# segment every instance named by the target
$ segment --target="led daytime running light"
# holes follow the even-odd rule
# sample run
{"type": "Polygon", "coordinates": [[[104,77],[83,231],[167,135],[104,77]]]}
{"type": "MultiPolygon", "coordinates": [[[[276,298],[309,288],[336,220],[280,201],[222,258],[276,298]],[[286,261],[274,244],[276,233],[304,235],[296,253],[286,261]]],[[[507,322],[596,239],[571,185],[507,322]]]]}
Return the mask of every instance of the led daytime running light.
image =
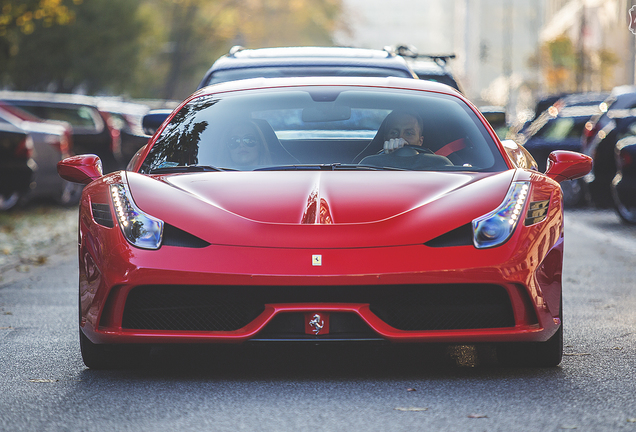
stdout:
{"type": "Polygon", "coordinates": [[[110,185],[111,196],[117,220],[124,237],[132,244],[140,248],[149,249],[158,249],[161,245],[163,230],[163,221],[146,214],[139,209],[134,203],[126,186],[122,184],[110,185]]]}
{"type": "Polygon", "coordinates": [[[508,240],[522,216],[523,209],[529,192],[529,182],[514,182],[511,186],[504,200],[500,206],[492,212],[474,220],[473,221],[474,243],[477,248],[485,248],[498,246],[508,240]]]}

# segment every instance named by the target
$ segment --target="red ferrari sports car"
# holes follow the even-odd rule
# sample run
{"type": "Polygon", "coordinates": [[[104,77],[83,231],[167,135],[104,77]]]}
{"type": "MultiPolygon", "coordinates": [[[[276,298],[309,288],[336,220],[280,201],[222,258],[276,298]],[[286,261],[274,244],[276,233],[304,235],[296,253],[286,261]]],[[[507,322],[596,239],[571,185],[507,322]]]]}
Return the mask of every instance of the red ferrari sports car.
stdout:
{"type": "Polygon", "coordinates": [[[503,358],[540,366],[555,366],[562,360],[562,311],[563,209],[560,182],[585,175],[591,168],[590,157],[561,150],[550,155],[546,173],[538,172],[531,155],[511,141],[500,141],[478,110],[451,87],[424,81],[396,78],[312,78],[240,80],[203,88],[184,101],[134,157],[126,170],[102,176],[99,159],[93,155],[74,156],[57,164],[62,178],[84,184],[79,217],[79,309],[80,345],[85,364],[93,369],[113,366],[128,349],[166,343],[352,342],[496,344],[503,358]]]}

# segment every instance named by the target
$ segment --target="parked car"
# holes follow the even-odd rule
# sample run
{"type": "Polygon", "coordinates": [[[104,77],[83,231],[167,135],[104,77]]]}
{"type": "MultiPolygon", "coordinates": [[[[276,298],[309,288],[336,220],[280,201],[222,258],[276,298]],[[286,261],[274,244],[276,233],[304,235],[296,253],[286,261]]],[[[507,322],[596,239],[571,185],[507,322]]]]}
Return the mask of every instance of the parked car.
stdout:
{"type": "Polygon", "coordinates": [[[208,85],[224,82],[250,78],[267,77],[326,76],[373,76],[384,77],[388,76],[417,78],[402,57],[390,52],[378,50],[344,47],[288,47],[253,49],[246,49],[240,46],[235,46],[228,53],[217,60],[207,72],[199,85],[199,89],[208,85]]]}
{"type": "Polygon", "coordinates": [[[509,124],[506,118],[506,112],[504,107],[498,106],[480,106],[479,109],[480,111],[493,128],[495,132],[500,139],[506,139],[508,132],[510,128],[509,124]]]}
{"type": "Polygon", "coordinates": [[[420,54],[414,46],[408,45],[399,45],[394,47],[386,47],[385,50],[396,54],[405,58],[409,66],[415,73],[419,79],[437,82],[448,85],[462,93],[461,87],[448,65],[449,61],[457,57],[453,54],[443,55],[420,54]]]}
{"type": "MultiPolygon", "coordinates": [[[[389,51],[346,47],[287,47],[252,49],[247,49],[241,46],[233,46],[228,53],[219,58],[206,73],[199,85],[198,89],[214,84],[252,78],[265,78],[319,76],[399,77],[418,78],[409,67],[403,57],[389,51]]],[[[160,109],[152,111],[152,115],[144,119],[144,129],[146,133],[152,135],[168,116],[171,110],[160,109]]]]}
{"type": "Polygon", "coordinates": [[[33,143],[33,158],[38,168],[35,172],[31,189],[24,199],[29,200],[41,198],[50,198],[63,205],[73,205],[78,204],[82,189],[81,185],[63,180],[57,174],[57,163],[62,160],[72,155],[72,128],[69,124],[62,122],[45,121],[30,114],[16,107],[0,102],[0,118],[6,122],[29,133],[33,143]]]}
{"type": "Polygon", "coordinates": [[[143,347],[157,343],[240,343],[257,342],[364,343],[495,343],[503,360],[541,366],[555,366],[562,360],[562,313],[563,208],[560,182],[587,174],[592,160],[583,154],[564,151],[553,152],[547,173],[538,173],[534,159],[521,145],[493,137],[484,117],[461,94],[444,85],[415,79],[352,77],[307,77],[235,81],[207,87],[187,99],[132,160],[130,170],[102,176],[96,156],[76,156],[60,163],[58,173],[67,180],[86,184],[80,205],[79,260],[80,345],[85,364],[92,368],[111,368],[133,351],[137,361],[143,361],[143,347]],[[383,151],[389,140],[394,151],[383,151]]]}
{"type": "Polygon", "coordinates": [[[32,158],[33,148],[33,141],[30,135],[25,131],[11,124],[0,118],[0,211],[5,211],[10,209],[17,205],[21,197],[27,193],[30,189],[32,181],[33,173],[37,168],[37,166],[32,158]]]}
{"type": "Polygon", "coordinates": [[[617,172],[615,157],[615,145],[636,118],[636,86],[620,86],[613,89],[610,95],[601,105],[601,112],[590,120],[586,125],[581,137],[581,143],[582,151],[593,158],[594,162],[592,172],[584,178],[589,190],[591,198],[595,205],[602,208],[613,207],[611,184],[617,172]]]}
{"type": "Polygon", "coordinates": [[[0,100],[17,107],[41,119],[68,122],[73,128],[73,144],[76,153],[92,153],[98,155],[102,161],[105,172],[111,172],[123,167],[119,137],[119,132],[108,124],[107,116],[98,109],[96,100],[88,96],[48,93],[15,92],[1,91],[0,100]]]}
{"type": "MultiPolygon", "coordinates": [[[[594,116],[601,112],[600,105],[608,95],[604,93],[582,93],[568,95],[558,100],[541,114],[518,135],[518,142],[524,146],[533,156],[537,162],[540,170],[545,170],[549,154],[555,150],[582,151],[580,138],[587,122],[594,116]]],[[[576,206],[585,204],[587,200],[587,194],[585,184],[581,178],[570,182],[563,182],[562,187],[564,191],[564,201],[567,206],[576,206]]]]}
{"type": "Polygon", "coordinates": [[[631,134],[619,140],[616,145],[615,152],[617,171],[611,186],[611,190],[615,208],[622,221],[629,224],[636,225],[636,121],[631,126],[631,134]]]}
{"type": "Polygon", "coordinates": [[[99,98],[97,106],[101,112],[106,114],[108,124],[114,130],[118,132],[121,150],[121,159],[126,165],[137,151],[147,143],[149,137],[144,131],[142,125],[142,118],[151,110],[148,105],[121,100],[114,98],[99,98]]]}

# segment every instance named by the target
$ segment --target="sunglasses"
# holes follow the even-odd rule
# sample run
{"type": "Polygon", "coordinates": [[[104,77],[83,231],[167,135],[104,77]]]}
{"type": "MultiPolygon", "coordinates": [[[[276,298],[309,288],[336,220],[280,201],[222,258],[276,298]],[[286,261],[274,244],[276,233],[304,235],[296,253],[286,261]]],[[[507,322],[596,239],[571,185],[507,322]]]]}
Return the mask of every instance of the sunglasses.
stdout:
{"type": "Polygon", "coordinates": [[[246,135],[242,137],[235,136],[230,137],[226,145],[231,149],[236,149],[242,144],[248,147],[256,147],[259,143],[258,139],[252,135],[246,135]]]}

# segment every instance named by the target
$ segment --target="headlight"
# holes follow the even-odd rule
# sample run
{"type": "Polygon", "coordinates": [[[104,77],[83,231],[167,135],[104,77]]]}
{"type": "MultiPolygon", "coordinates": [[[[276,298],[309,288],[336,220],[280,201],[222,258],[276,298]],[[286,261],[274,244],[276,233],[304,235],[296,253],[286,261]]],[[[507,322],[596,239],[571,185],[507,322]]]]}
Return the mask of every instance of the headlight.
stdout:
{"type": "Polygon", "coordinates": [[[521,216],[528,194],[529,186],[529,182],[513,182],[504,200],[500,206],[492,212],[472,221],[474,246],[480,248],[488,248],[498,246],[506,242],[513,232],[521,216]]]}
{"type": "Polygon", "coordinates": [[[157,249],[161,246],[163,231],[163,221],[146,214],[139,209],[135,204],[127,187],[122,184],[110,185],[111,196],[119,226],[125,238],[133,245],[140,248],[149,249],[157,249]]]}

